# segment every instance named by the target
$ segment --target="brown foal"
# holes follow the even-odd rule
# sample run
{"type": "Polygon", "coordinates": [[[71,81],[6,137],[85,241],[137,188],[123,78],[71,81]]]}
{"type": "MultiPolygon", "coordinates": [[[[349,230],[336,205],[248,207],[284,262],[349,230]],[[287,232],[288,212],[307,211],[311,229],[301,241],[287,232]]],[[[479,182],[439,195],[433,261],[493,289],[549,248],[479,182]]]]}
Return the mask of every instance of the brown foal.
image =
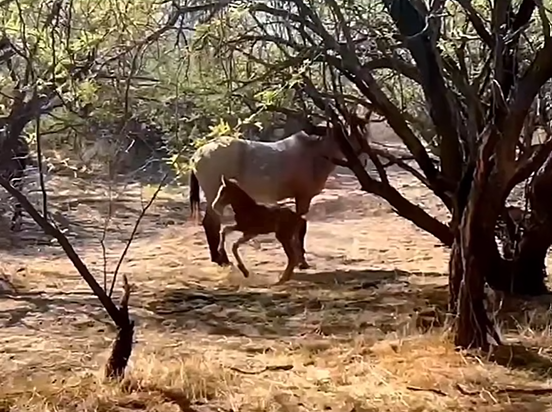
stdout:
{"type": "Polygon", "coordinates": [[[225,206],[230,205],[234,212],[236,224],[224,227],[220,232],[219,253],[224,252],[225,236],[234,231],[240,231],[243,235],[232,245],[232,252],[238,263],[238,267],[245,277],[249,277],[249,272],[245,266],[238,252],[239,246],[261,234],[275,233],[276,238],[282,245],[288,259],[287,265],[277,284],[281,284],[289,280],[301,257],[301,249],[300,232],[306,223],[305,219],[289,208],[277,205],[273,206],[260,205],[240,187],[236,180],[222,176],[222,183],[211,207],[221,216],[225,206]]]}

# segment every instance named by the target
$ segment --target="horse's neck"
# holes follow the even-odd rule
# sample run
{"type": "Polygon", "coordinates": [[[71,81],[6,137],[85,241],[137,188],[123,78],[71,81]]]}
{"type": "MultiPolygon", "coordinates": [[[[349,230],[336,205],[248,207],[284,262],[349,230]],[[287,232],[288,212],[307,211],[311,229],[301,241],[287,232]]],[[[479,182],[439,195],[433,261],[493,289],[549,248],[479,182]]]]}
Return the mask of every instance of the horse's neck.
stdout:
{"type": "Polygon", "coordinates": [[[232,199],[230,203],[236,214],[241,212],[245,212],[252,208],[258,206],[256,202],[248,195],[242,191],[239,195],[232,199]]]}

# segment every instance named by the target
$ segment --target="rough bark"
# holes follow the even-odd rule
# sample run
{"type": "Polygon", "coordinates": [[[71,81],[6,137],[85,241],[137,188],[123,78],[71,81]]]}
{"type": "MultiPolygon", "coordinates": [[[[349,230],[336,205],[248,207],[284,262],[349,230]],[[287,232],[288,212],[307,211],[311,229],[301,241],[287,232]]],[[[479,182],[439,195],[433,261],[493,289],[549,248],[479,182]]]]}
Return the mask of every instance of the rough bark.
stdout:
{"type": "MultiPolygon", "coordinates": [[[[488,336],[494,336],[494,327],[486,312],[484,284],[486,280],[490,282],[494,278],[500,276],[500,259],[494,238],[494,225],[498,214],[491,199],[489,199],[489,190],[484,191],[484,185],[478,184],[474,188],[459,228],[459,247],[453,248],[455,254],[451,256],[451,278],[454,282],[451,287],[459,289],[457,302],[452,302],[454,307],[458,308],[458,319],[455,344],[464,348],[478,348],[487,349],[489,345],[488,336]],[[462,270],[461,274],[456,272],[462,270]]],[[[495,335],[495,339],[499,344],[499,339],[495,335]]]]}
{"type": "Polygon", "coordinates": [[[461,246],[459,237],[456,238],[452,246],[449,261],[449,309],[450,313],[457,313],[458,309],[458,300],[460,292],[460,289],[463,277],[463,267],[461,251],[461,246]]]}
{"type": "Polygon", "coordinates": [[[461,216],[459,225],[456,230],[455,242],[451,255],[450,269],[451,307],[457,309],[457,318],[455,344],[464,348],[478,348],[487,349],[489,345],[488,335],[494,336],[496,342],[501,342],[494,332],[494,327],[485,310],[485,281],[491,283],[501,274],[501,261],[495,239],[495,225],[502,208],[502,193],[503,187],[495,168],[495,164],[489,160],[499,136],[496,130],[490,128],[481,145],[475,165],[467,170],[458,189],[456,202],[457,214],[461,216]]]}

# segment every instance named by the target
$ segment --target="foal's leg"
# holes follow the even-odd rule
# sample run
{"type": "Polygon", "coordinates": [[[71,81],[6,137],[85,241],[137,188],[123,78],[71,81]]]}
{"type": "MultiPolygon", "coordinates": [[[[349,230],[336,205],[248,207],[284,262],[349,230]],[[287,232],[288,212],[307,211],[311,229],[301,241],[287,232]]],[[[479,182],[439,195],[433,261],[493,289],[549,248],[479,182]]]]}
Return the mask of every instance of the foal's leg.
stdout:
{"type": "Polygon", "coordinates": [[[211,257],[211,261],[216,263],[220,266],[225,266],[230,264],[230,262],[223,245],[222,251],[219,250],[220,240],[220,232],[221,224],[219,216],[216,213],[209,205],[207,208],[202,223],[206,235],[211,257]]]}
{"type": "Polygon", "coordinates": [[[218,247],[218,254],[221,255],[226,253],[225,250],[225,242],[226,236],[236,230],[237,230],[237,225],[231,225],[223,228],[220,232],[220,239],[218,247]]]}
{"type": "Polygon", "coordinates": [[[245,243],[251,239],[255,237],[254,235],[244,234],[233,244],[232,249],[233,254],[238,263],[237,268],[243,273],[244,277],[248,278],[249,276],[249,272],[245,266],[239,254],[238,250],[239,246],[245,243]]]}
{"type": "Polygon", "coordinates": [[[276,237],[282,245],[288,259],[288,263],[276,285],[280,285],[290,280],[293,273],[294,269],[297,264],[299,260],[299,256],[297,253],[298,251],[294,244],[296,241],[294,233],[282,232],[277,232],[276,237]]]}
{"type": "MultiPolygon", "coordinates": [[[[299,268],[302,269],[306,269],[310,267],[306,260],[305,255],[305,250],[304,246],[307,229],[307,223],[306,218],[303,222],[299,231],[300,251],[301,251],[299,261],[300,259],[299,268]]],[[[295,197],[296,208],[296,212],[302,216],[308,213],[310,206],[311,198],[295,197]]]]}

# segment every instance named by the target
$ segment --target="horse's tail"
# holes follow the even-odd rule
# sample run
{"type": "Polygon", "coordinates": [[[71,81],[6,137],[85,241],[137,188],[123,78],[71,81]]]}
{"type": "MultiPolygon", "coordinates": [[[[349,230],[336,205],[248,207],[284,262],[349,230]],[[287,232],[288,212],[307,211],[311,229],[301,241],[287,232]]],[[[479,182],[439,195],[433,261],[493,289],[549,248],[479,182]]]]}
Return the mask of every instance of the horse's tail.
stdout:
{"type": "Polygon", "coordinates": [[[191,213],[191,217],[198,216],[199,212],[200,198],[200,188],[198,179],[193,170],[190,174],[189,185],[189,200],[191,213]]]}

